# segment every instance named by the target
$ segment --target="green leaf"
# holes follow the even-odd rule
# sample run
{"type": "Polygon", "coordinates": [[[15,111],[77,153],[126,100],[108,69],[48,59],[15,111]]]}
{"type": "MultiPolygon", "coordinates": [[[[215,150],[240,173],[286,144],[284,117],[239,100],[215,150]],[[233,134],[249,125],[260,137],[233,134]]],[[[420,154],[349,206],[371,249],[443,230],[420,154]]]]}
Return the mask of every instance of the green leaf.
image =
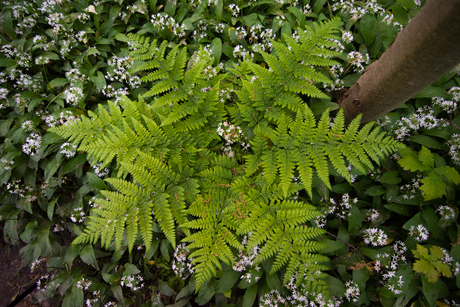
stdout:
{"type": "Polygon", "coordinates": [[[405,170],[409,170],[413,172],[430,170],[431,168],[421,163],[418,158],[415,157],[410,155],[404,155],[398,162],[403,168],[405,170]]]}
{"type": "Polygon", "coordinates": [[[370,46],[374,41],[377,35],[377,21],[376,17],[372,14],[366,14],[361,17],[360,22],[360,28],[361,34],[364,38],[367,46],[370,46]]]}
{"type": "Polygon", "coordinates": [[[102,72],[98,71],[97,74],[97,75],[90,76],[90,80],[95,84],[97,88],[102,89],[106,86],[106,81],[102,72]]]}
{"type": "Polygon", "coordinates": [[[100,270],[99,269],[92,245],[86,245],[81,252],[80,255],[81,260],[85,263],[94,267],[98,270],[100,270]]]}
{"type": "Polygon", "coordinates": [[[167,285],[164,281],[160,280],[159,279],[159,283],[158,290],[163,294],[161,295],[169,296],[173,296],[177,294],[172,288],[167,285]]]}
{"type": "Polygon", "coordinates": [[[420,181],[424,184],[420,187],[421,192],[422,191],[423,191],[425,200],[430,200],[442,197],[446,192],[446,187],[445,183],[441,180],[441,178],[435,171],[431,171],[428,177],[426,177],[420,181]]]}
{"type": "Polygon", "coordinates": [[[59,196],[57,197],[48,203],[47,210],[47,215],[48,217],[52,222],[53,218],[52,220],[55,205],[59,198],[59,196]]]}
{"type": "Polygon", "coordinates": [[[402,180],[402,179],[398,177],[399,173],[396,169],[395,171],[385,172],[387,173],[382,174],[380,178],[378,180],[379,182],[389,184],[399,184],[402,180]]]}
{"type": "Polygon", "coordinates": [[[0,58],[0,67],[9,67],[15,65],[16,65],[16,61],[14,59],[6,58],[0,58]]]}
{"type": "Polygon", "coordinates": [[[253,285],[247,289],[243,298],[243,302],[242,306],[245,307],[252,307],[256,298],[257,294],[257,284],[255,284],[253,285]]]}
{"type": "Polygon", "coordinates": [[[405,205],[399,204],[388,204],[384,205],[384,207],[389,210],[405,216],[412,216],[411,211],[409,207],[405,205]]]}
{"type": "Polygon", "coordinates": [[[71,267],[76,257],[78,257],[79,253],[80,253],[81,247],[80,245],[71,245],[67,247],[66,252],[64,256],[64,261],[71,267]]]}
{"type": "Polygon", "coordinates": [[[222,275],[219,279],[216,290],[217,293],[223,293],[228,291],[229,289],[230,291],[240,278],[242,274],[243,273],[231,270],[229,271],[224,271],[222,275]]]}
{"type": "Polygon", "coordinates": [[[412,9],[415,5],[415,4],[414,0],[396,0],[401,4],[406,8],[409,9],[412,9]]]}
{"type": "Polygon", "coordinates": [[[8,118],[10,119],[3,120],[1,121],[0,128],[0,136],[5,136],[7,134],[11,124],[12,123],[14,119],[12,118],[8,118]]]}
{"type": "Polygon", "coordinates": [[[210,284],[210,281],[206,281],[208,282],[204,283],[200,290],[196,299],[195,298],[195,302],[199,304],[199,305],[203,305],[210,301],[213,296],[215,292],[212,288],[210,284]]]}
{"type": "Polygon", "coordinates": [[[117,33],[114,37],[116,40],[127,43],[128,42],[131,40],[124,34],[122,33],[117,33]]]}
{"type": "Polygon", "coordinates": [[[442,97],[446,96],[446,93],[444,89],[439,87],[432,86],[430,85],[413,97],[414,98],[425,98],[442,97]]]}
{"type": "Polygon", "coordinates": [[[14,30],[12,17],[11,16],[11,12],[10,10],[6,10],[3,12],[2,19],[2,27],[3,29],[13,40],[16,39],[16,34],[14,30]]]}
{"type": "Polygon", "coordinates": [[[30,243],[31,239],[35,232],[35,230],[38,226],[38,223],[35,219],[27,224],[24,231],[20,236],[21,240],[25,242],[26,243],[30,243]]]}
{"type": "Polygon", "coordinates": [[[315,14],[318,14],[320,12],[327,0],[315,0],[313,6],[313,8],[312,9],[315,14]]]}
{"type": "Polygon", "coordinates": [[[140,273],[141,271],[134,265],[130,263],[126,263],[125,266],[125,270],[123,272],[123,276],[136,275],[140,273]]]}
{"type": "Polygon", "coordinates": [[[94,173],[89,172],[87,173],[86,173],[85,177],[87,177],[89,184],[93,187],[99,190],[109,190],[108,186],[104,183],[104,180],[99,177],[94,173]]]}
{"type": "Polygon", "coordinates": [[[67,163],[62,172],[62,175],[64,175],[73,171],[78,167],[82,165],[87,161],[86,156],[86,154],[81,154],[74,157],[67,163]]]}
{"type": "Polygon", "coordinates": [[[58,161],[54,159],[50,160],[52,161],[49,161],[45,168],[45,174],[44,172],[45,178],[48,182],[55,173],[60,166],[64,160],[62,160],[62,159],[58,161]]]}
{"type": "Polygon", "coordinates": [[[47,88],[48,90],[53,89],[56,87],[60,87],[65,85],[71,82],[68,79],[64,78],[55,78],[48,83],[47,88]]]}
{"type": "Polygon", "coordinates": [[[47,58],[51,60],[59,61],[61,58],[56,53],[52,52],[44,52],[39,55],[40,56],[41,56],[45,58],[47,58]]]}
{"type": "Polygon", "coordinates": [[[212,51],[212,55],[214,58],[214,65],[217,65],[219,62],[220,64],[220,60],[222,53],[222,42],[220,38],[217,37],[213,39],[213,40],[210,47],[212,51]]]}
{"type": "Polygon", "coordinates": [[[374,186],[366,190],[364,193],[371,196],[378,196],[384,194],[385,194],[386,190],[383,186],[379,185],[375,186],[374,186]]]}
{"type": "Polygon", "coordinates": [[[433,138],[429,136],[425,135],[412,135],[409,140],[430,148],[437,149],[444,149],[444,146],[439,142],[433,138]]]}
{"type": "Polygon", "coordinates": [[[443,166],[435,169],[436,172],[441,175],[444,176],[455,184],[460,184],[460,175],[457,170],[451,167],[447,166],[443,166]]]}
{"type": "Polygon", "coordinates": [[[419,153],[418,157],[422,164],[427,166],[431,168],[434,167],[434,162],[433,155],[430,150],[429,151],[426,147],[422,146],[422,148],[419,153]]]}

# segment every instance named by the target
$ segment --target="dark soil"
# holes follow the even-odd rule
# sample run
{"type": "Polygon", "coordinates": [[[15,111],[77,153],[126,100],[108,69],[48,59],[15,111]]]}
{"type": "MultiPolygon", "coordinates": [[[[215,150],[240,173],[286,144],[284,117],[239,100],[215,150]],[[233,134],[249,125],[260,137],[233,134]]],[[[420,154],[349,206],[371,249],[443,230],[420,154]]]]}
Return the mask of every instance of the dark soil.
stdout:
{"type": "MultiPolygon", "coordinates": [[[[32,272],[24,260],[20,259],[19,252],[24,245],[24,244],[17,247],[4,242],[0,238],[0,270],[1,274],[0,281],[0,307],[5,307],[7,306],[34,284],[39,277],[46,274],[46,267],[43,263],[32,272]]],[[[58,302],[52,300],[48,300],[40,304],[34,303],[31,296],[38,290],[35,289],[15,306],[18,307],[46,307],[59,306],[58,302]]]]}

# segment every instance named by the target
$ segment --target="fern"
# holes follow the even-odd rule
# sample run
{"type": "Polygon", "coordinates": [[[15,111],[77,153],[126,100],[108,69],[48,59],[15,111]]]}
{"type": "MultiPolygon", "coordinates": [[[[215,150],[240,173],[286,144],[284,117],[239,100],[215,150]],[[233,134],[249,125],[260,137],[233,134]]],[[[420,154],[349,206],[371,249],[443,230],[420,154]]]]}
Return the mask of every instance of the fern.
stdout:
{"type": "Polygon", "coordinates": [[[312,198],[314,172],[329,189],[329,171],[331,167],[351,183],[349,165],[364,173],[382,158],[401,146],[370,123],[360,129],[358,117],[345,128],[343,112],[339,111],[332,123],[327,109],[318,120],[305,102],[305,97],[328,98],[315,84],[330,82],[320,69],[337,63],[331,58],[337,56],[335,39],[340,27],[340,20],[332,19],[298,31],[299,40],[284,36],[285,43],[274,42],[272,54],[261,52],[266,67],[246,61],[230,69],[231,74],[208,75],[212,59],[202,49],[189,58],[186,48],[131,35],[135,50],[130,52],[138,70],[143,72],[142,82],[152,82],[152,87],[136,102],[125,97],[117,105],[110,101],[79,119],[51,131],[80,145],[78,150],[87,152],[93,164],[111,165],[119,172],[106,180],[115,191],[101,191],[103,198],[97,199],[85,231],[75,239],[74,244],[101,241],[106,248],[114,244],[117,251],[125,241],[130,252],[139,236],[149,250],[153,237],[153,226],[156,222],[174,247],[179,233],[187,243],[193,259],[197,289],[222,270],[222,263],[233,265],[237,251],[259,249],[255,264],[272,259],[271,275],[283,269],[285,284],[295,277],[313,292],[327,292],[327,285],[322,279],[328,258],[319,254],[324,246],[317,238],[325,232],[309,223],[320,213],[306,201],[295,200],[294,195],[304,191],[312,198]],[[218,135],[217,128],[225,119],[243,127],[250,138],[251,150],[244,152],[240,149],[234,157],[225,156],[222,148],[230,144],[218,135]],[[224,105],[219,98],[222,88],[236,86],[236,103],[224,105]],[[244,236],[250,236],[246,245],[242,241],[244,236]]]}

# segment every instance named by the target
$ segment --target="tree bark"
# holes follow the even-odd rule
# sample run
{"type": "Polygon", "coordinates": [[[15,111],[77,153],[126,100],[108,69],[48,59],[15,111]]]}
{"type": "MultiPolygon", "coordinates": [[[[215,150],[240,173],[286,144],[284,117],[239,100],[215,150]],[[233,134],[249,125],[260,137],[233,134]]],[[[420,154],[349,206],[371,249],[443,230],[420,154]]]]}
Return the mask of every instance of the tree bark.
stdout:
{"type": "Polygon", "coordinates": [[[343,108],[346,121],[348,123],[359,114],[363,114],[361,123],[369,122],[393,110],[424,89],[454,67],[460,62],[460,0],[429,0],[404,29],[400,31],[392,45],[384,53],[380,59],[370,65],[365,72],[358,80],[339,100],[340,107],[343,108]]]}

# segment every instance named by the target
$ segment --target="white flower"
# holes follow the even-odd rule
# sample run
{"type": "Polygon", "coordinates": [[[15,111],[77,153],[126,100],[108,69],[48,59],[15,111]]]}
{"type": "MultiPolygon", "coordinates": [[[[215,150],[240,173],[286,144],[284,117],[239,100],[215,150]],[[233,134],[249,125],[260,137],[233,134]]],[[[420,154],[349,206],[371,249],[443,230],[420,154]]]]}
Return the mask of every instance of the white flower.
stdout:
{"type": "Polygon", "coordinates": [[[387,244],[388,237],[384,232],[383,230],[380,230],[376,228],[365,229],[364,241],[366,244],[370,244],[373,246],[383,246],[387,244]]]}

